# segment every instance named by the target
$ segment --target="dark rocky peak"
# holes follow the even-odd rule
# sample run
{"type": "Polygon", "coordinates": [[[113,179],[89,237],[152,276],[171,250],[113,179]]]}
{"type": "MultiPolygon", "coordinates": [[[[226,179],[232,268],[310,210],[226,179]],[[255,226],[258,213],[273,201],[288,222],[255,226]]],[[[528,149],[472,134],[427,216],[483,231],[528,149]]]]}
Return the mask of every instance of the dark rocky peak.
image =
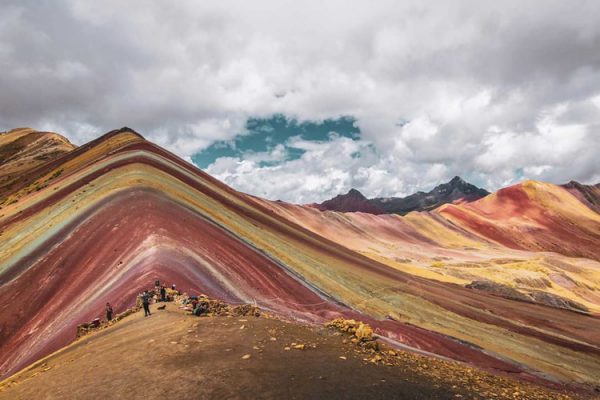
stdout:
{"type": "Polygon", "coordinates": [[[459,200],[464,197],[468,201],[483,197],[490,193],[486,190],[478,187],[467,182],[459,176],[455,176],[453,179],[446,183],[441,184],[437,186],[426,195],[450,196],[445,202],[451,202],[455,200],[459,200]]]}
{"type": "Polygon", "coordinates": [[[367,199],[361,192],[356,189],[352,188],[344,195],[340,195],[336,197],[344,196],[349,198],[366,199],[367,199]]]}
{"type": "Polygon", "coordinates": [[[385,212],[377,207],[371,204],[369,200],[359,191],[353,188],[345,194],[339,195],[320,204],[315,205],[315,207],[323,211],[327,210],[343,212],[362,212],[374,214],[381,214],[385,212]]]}
{"type": "Polygon", "coordinates": [[[412,211],[424,211],[433,209],[447,203],[451,203],[459,201],[473,201],[483,197],[489,194],[486,190],[473,185],[456,175],[453,179],[446,183],[438,185],[429,192],[424,192],[420,191],[405,197],[392,197],[368,199],[355,189],[351,189],[347,194],[337,196],[316,206],[318,208],[322,210],[328,210],[344,212],[355,211],[369,212],[374,214],[389,213],[406,214],[412,211]]]}
{"type": "Polygon", "coordinates": [[[458,176],[453,177],[448,183],[449,184],[453,186],[462,185],[471,185],[464,180],[460,177],[458,176]]]}

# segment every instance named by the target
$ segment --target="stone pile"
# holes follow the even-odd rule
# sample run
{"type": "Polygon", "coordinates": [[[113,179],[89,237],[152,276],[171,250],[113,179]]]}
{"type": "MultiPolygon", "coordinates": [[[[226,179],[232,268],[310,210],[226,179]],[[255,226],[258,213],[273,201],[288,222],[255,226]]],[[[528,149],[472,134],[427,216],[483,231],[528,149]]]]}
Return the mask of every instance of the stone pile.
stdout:
{"type": "Polygon", "coordinates": [[[351,342],[358,345],[363,348],[377,352],[380,352],[380,345],[375,336],[372,328],[368,324],[364,324],[363,322],[352,319],[347,319],[340,318],[333,320],[326,324],[327,327],[334,328],[340,331],[351,335],[351,342]]]}
{"type": "Polygon", "coordinates": [[[130,308],[119,314],[115,315],[111,321],[100,321],[99,324],[94,322],[86,323],[81,324],[77,326],[77,330],[76,337],[79,338],[97,330],[103,329],[132,314],[138,311],[141,307],[135,306],[136,307],[130,308]]]}
{"type": "Polygon", "coordinates": [[[338,318],[327,323],[326,326],[331,328],[335,328],[342,332],[350,333],[356,340],[356,342],[367,342],[375,340],[373,333],[373,329],[368,325],[363,323],[363,322],[352,319],[348,319],[338,318]]]}
{"type": "Polygon", "coordinates": [[[249,316],[260,317],[261,313],[260,309],[256,306],[251,304],[244,304],[234,307],[233,307],[231,311],[233,315],[238,316],[249,316]]]}
{"type": "Polygon", "coordinates": [[[231,307],[226,303],[219,300],[210,299],[206,298],[200,298],[199,303],[205,310],[204,314],[208,316],[224,316],[231,315],[231,307]]]}
{"type": "Polygon", "coordinates": [[[194,304],[202,309],[201,315],[210,316],[250,316],[259,317],[261,314],[261,310],[256,305],[250,304],[244,304],[236,306],[232,306],[223,301],[215,299],[211,299],[204,295],[201,295],[196,298],[192,298],[185,293],[179,296],[176,296],[175,300],[182,308],[193,312],[192,305],[194,304]]]}

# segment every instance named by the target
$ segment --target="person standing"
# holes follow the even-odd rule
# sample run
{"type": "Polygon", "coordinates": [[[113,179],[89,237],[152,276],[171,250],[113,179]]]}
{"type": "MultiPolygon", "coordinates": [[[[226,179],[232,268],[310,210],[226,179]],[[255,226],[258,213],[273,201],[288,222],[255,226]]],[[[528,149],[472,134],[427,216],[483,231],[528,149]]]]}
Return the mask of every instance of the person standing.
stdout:
{"type": "Polygon", "coordinates": [[[150,294],[147,292],[149,291],[144,291],[143,295],[142,296],[142,302],[144,310],[145,316],[146,317],[150,315],[151,315],[150,308],[149,310],[150,298],[150,294]]]}
{"type": "Polygon", "coordinates": [[[106,305],[106,313],[107,321],[111,321],[113,317],[113,309],[109,302],[107,302],[106,305]]]}
{"type": "Polygon", "coordinates": [[[163,302],[167,301],[166,298],[166,288],[163,286],[162,285],[160,289],[161,301],[163,302]]]}

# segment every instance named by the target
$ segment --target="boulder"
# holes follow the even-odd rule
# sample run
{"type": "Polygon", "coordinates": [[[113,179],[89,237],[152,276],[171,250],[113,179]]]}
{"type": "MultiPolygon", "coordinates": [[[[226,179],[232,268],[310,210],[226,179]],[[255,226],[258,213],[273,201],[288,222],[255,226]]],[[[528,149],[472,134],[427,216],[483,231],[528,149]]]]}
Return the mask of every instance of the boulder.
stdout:
{"type": "MultiPolygon", "coordinates": [[[[351,334],[356,338],[358,342],[365,342],[374,340],[373,329],[368,325],[356,320],[352,319],[347,319],[339,318],[329,322],[326,326],[335,328],[343,332],[346,332],[351,334]]],[[[357,341],[351,340],[355,343],[357,341]]]]}
{"type": "Polygon", "coordinates": [[[368,325],[361,322],[356,330],[355,334],[356,338],[360,341],[369,341],[373,340],[373,329],[368,325]]]}

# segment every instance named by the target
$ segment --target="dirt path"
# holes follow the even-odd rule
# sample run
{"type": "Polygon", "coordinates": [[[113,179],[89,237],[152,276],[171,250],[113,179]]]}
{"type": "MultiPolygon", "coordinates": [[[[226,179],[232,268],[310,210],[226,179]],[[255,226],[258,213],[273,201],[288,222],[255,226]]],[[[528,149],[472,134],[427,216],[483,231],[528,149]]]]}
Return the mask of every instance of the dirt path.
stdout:
{"type": "Polygon", "coordinates": [[[573,398],[507,380],[476,373],[473,381],[481,381],[480,387],[458,380],[452,385],[452,374],[474,374],[473,369],[457,365],[449,369],[433,361],[424,366],[421,358],[394,358],[394,365],[377,364],[367,361],[371,356],[350,342],[348,337],[324,328],[294,324],[263,317],[216,317],[198,318],[184,315],[170,303],[165,311],[155,311],[151,317],[144,318],[142,313],[137,313],[105,330],[87,336],[28,370],[22,371],[0,385],[0,399],[139,399],[167,398],[171,399],[298,398],[424,399],[491,398],[573,398]],[[434,379],[427,369],[449,375],[440,380],[434,379]],[[485,389],[498,393],[496,397],[483,395],[485,389]],[[305,350],[293,349],[297,344],[305,344],[305,350]]]}

